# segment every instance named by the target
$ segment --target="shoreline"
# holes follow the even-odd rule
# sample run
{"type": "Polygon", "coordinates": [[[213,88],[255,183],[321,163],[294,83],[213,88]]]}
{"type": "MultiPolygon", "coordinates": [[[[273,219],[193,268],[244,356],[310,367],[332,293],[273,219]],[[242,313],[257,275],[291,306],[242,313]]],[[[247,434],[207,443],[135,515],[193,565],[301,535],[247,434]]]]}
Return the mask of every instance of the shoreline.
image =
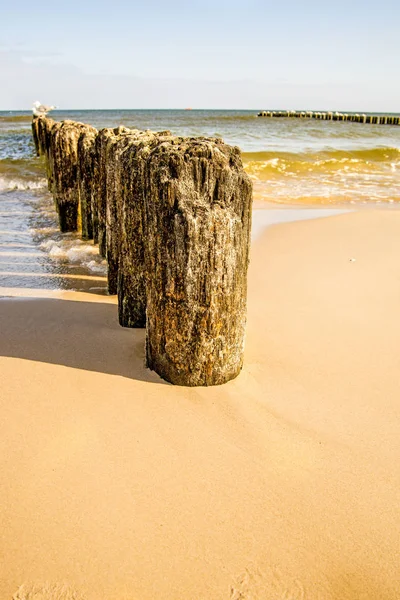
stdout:
{"type": "MultiPolygon", "coordinates": [[[[31,256],[21,254],[21,243],[13,244],[7,240],[0,255],[2,262],[0,276],[16,279],[11,285],[0,284],[0,297],[23,294],[24,288],[26,296],[34,297],[36,292],[37,297],[57,297],[65,290],[77,288],[77,292],[89,292],[94,296],[100,295],[95,287],[106,281],[106,267],[99,265],[102,259],[98,254],[98,247],[89,241],[80,240],[79,235],[67,234],[60,234],[55,227],[50,237],[44,237],[40,228],[24,232],[16,232],[16,236],[34,236],[27,250],[31,251],[31,256]],[[91,259],[96,268],[88,270],[85,266],[91,259]],[[14,264],[19,256],[23,257],[26,263],[14,264]],[[52,254],[62,257],[61,261],[52,258],[52,254]],[[76,262],[80,256],[81,263],[76,262]],[[34,282],[35,288],[30,287],[34,282]]],[[[255,201],[252,220],[252,244],[269,227],[283,223],[325,217],[357,210],[353,207],[349,208],[336,207],[268,204],[255,201]]],[[[99,290],[102,297],[105,293],[106,287],[104,284],[99,290]]],[[[54,218],[52,204],[49,203],[50,216],[54,218]]],[[[10,241],[12,232],[4,232],[10,241]]]]}
{"type": "MultiPolygon", "coordinates": [[[[400,210],[400,206],[393,204],[370,206],[341,206],[289,205],[254,202],[251,237],[252,248],[266,231],[272,227],[304,221],[308,221],[328,218],[344,214],[380,211],[385,212],[395,212],[400,210]]],[[[56,298],[65,297],[71,294],[82,294],[82,298],[88,296],[90,301],[98,302],[117,303],[116,297],[107,295],[104,288],[99,288],[99,294],[95,288],[85,289],[78,289],[39,287],[32,288],[23,286],[0,286],[0,299],[16,297],[37,298],[56,298]]],[[[24,280],[30,276],[37,277],[39,281],[47,278],[50,282],[59,279],[62,285],[66,286],[70,280],[106,281],[106,274],[98,277],[91,271],[86,277],[78,264],[74,263],[66,263],[57,268],[57,264],[52,265],[56,272],[52,274],[22,272],[15,274],[24,280]]],[[[69,244],[73,243],[68,234],[64,240],[69,244]]],[[[97,248],[88,242],[87,246],[89,250],[97,248]]],[[[79,237],[75,237],[78,244],[84,244],[79,237]]],[[[2,273],[4,275],[12,275],[12,271],[2,273]]],[[[56,239],[60,240],[58,232],[56,239]]]]}

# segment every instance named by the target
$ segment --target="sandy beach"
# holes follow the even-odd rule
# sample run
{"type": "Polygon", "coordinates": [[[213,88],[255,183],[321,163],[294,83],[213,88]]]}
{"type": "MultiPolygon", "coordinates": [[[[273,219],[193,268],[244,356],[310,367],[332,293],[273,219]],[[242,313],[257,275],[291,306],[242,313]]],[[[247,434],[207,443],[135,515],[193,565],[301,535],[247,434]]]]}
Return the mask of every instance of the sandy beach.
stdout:
{"type": "Polygon", "coordinates": [[[253,244],[249,276],[248,319],[245,366],[238,379],[217,388],[188,388],[172,387],[144,367],[144,331],[123,329],[118,326],[116,299],[92,294],[2,288],[0,304],[0,410],[2,426],[0,461],[0,599],[9,600],[21,585],[66,584],[87,600],[397,600],[400,596],[400,434],[400,318],[400,210],[365,210],[321,219],[277,225],[264,231],[253,244]]]}

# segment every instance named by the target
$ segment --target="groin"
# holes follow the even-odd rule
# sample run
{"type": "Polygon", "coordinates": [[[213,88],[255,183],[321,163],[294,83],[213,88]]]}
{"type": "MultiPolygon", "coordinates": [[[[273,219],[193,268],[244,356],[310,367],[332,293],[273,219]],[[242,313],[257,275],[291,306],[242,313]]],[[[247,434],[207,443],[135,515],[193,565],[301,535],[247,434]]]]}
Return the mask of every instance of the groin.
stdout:
{"type": "Polygon", "coordinates": [[[258,113],[257,117],[282,118],[288,118],[311,119],[333,121],[345,121],[365,124],[396,125],[400,125],[400,115],[379,114],[381,115],[352,113],[330,112],[306,111],[290,111],[292,110],[283,111],[263,110],[258,113]]]}
{"type": "Polygon", "coordinates": [[[44,116],[33,117],[32,130],[37,155],[44,157],[49,188],[53,195],[61,232],[75,232],[99,245],[99,252],[108,262],[108,292],[118,295],[119,324],[126,327],[146,327],[146,365],[167,381],[177,385],[202,386],[223,384],[237,376],[243,366],[252,201],[252,184],[242,165],[240,150],[216,138],[175,137],[169,132],[138,131],[121,127],[98,130],[88,125],[71,121],[56,122],[44,116]]]}

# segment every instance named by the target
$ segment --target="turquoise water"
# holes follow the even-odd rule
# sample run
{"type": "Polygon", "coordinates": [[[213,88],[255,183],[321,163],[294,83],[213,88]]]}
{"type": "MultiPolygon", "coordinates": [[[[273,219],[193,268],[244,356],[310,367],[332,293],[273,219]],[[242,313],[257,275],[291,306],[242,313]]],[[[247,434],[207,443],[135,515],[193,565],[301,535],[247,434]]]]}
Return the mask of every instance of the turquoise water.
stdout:
{"type": "MultiPolygon", "coordinates": [[[[253,181],[256,208],[288,206],[350,209],[359,206],[400,206],[400,126],[366,125],[355,123],[308,120],[257,118],[257,111],[148,110],[79,111],[53,111],[52,116],[55,120],[70,119],[91,124],[98,128],[122,125],[132,128],[170,131],[175,135],[221,137],[228,143],[240,147],[245,168],[253,181]]],[[[0,288],[17,286],[80,289],[104,293],[106,268],[92,245],[83,242],[73,235],[61,235],[57,229],[57,221],[51,198],[47,191],[42,159],[36,158],[31,135],[31,112],[0,112],[0,288]]]]}

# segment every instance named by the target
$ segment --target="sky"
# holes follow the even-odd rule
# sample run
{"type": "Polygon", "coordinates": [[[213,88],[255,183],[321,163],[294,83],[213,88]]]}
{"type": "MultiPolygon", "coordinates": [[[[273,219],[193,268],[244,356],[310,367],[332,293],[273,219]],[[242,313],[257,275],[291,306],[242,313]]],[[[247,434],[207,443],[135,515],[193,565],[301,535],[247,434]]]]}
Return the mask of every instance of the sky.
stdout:
{"type": "Polygon", "coordinates": [[[65,1],[20,0],[2,5],[0,27],[0,110],[29,110],[35,100],[64,109],[151,108],[272,109],[400,112],[400,1],[384,0],[379,3],[363,0],[327,2],[283,0],[229,0],[130,0],[71,0],[65,1]]]}

